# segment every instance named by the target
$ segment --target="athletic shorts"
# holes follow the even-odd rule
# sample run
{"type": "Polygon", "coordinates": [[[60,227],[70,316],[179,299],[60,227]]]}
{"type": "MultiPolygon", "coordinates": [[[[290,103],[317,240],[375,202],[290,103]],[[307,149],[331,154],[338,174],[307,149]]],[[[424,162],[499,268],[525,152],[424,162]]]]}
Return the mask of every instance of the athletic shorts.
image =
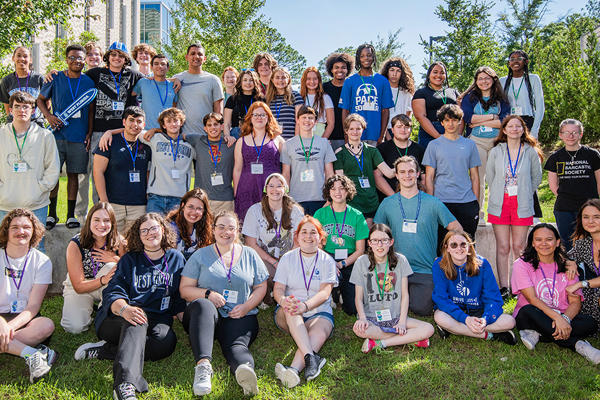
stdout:
{"type": "Polygon", "coordinates": [[[85,143],[71,142],[64,140],[56,140],[56,142],[59,154],[60,164],[60,170],[62,171],[63,166],[66,162],[67,170],[66,168],[67,173],[86,174],[89,160],[89,153],[87,152],[85,143]]]}

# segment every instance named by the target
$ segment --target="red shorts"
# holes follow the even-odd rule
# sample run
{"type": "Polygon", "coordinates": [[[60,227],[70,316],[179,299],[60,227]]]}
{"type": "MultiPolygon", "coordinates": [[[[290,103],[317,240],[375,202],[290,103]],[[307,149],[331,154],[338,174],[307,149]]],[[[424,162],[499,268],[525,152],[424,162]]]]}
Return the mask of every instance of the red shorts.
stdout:
{"type": "Polygon", "coordinates": [[[528,226],[533,225],[533,215],[529,217],[525,218],[519,218],[517,213],[518,209],[518,205],[517,196],[509,196],[508,193],[504,193],[504,198],[502,207],[501,216],[499,217],[489,214],[488,215],[488,222],[492,224],[506,225],[523,226],[528,226]]]}

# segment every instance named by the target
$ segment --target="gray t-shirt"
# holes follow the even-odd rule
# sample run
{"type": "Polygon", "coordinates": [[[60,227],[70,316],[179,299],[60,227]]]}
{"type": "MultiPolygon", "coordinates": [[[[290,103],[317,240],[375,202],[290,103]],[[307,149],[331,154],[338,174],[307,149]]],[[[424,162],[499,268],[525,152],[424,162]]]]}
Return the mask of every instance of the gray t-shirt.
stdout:
{"type": "Polygon", "coordinates": [[[216,76],[207,72],[203,72],[200,74],[192,74],[185,71],[173,76],[180,80],[182,84],[181,88],[178,93],[178,108],[182,110],[186,115],[186,121],[183,127],[183,133],[187,134],[192,133],[202,133],[204,130],[203,119],[205,115],[213,112],[213,103],[224,98],[220,79],[216,76]]]}
{"type": "Polygon", "coordinates": [[[370,262],[367,255],[363,255],[357,259],[354,265],[350,280],[353,285],[363,287],[363,304],[366,317],[375,318],[377,310],[390,309],[392,319],[399,318],[401,311],[402,287],[402,278],[412,275],[413,272],[405,256],[396,252],[399,261],[393,271],[388,270],[387,277],[384,277],[387,263],[377,264],[373,271],[369,271],[370,262]],[[383,299],[381,295],[382,283],[383,285],[383,299]]]}
{"type": "Polygon", "coordinates": [[[473,191],[468,169],[480,166],[481,162],[475,142],[460,136],[455,140],[447,139],[444,135],[429,143],[424,156],[422,164],[426,166],[430,166],[435,169],[434,190],[434,196],[438,198],[445,203],[464,203],[471,202],[477,199],[473,191]]]}
{"type": "Polygon", "coordinates": [[[328,140],[314,134],[314,140],[311,147],[311,139],[300,139],[300,136],[296,136],[286,141],[283,146],[280,157],[280,162],[291,166],[291,176],[289,184],[290,190],[290,195],[296,202],[315,201],[319,201],[323,200],[322,191],[325,180],[324,170],[325,164],[336,162],[336,157],[328,140]],[[308,161],[306,160],[305,151],[310,153],[308,161]],[[303,180],[303,175],[306,175],[305,180],[303,180]]]}
{"type": "Polygon", "coordinates": [[[228,147],[225,140],[210,142],[210,148],[207,135],[187,134],[186,141],[192,145],[196,152],[195,178],[194,187],[198,187],[204,190],[211,201],[233,201],[234,197],[232,183],[234,160],[235,146],[228,147]],[[222,174],[223,184],[213,186],[211,178],[215,172],[215,160],[217,161],[216,168],[217,174],[222,174]]]}

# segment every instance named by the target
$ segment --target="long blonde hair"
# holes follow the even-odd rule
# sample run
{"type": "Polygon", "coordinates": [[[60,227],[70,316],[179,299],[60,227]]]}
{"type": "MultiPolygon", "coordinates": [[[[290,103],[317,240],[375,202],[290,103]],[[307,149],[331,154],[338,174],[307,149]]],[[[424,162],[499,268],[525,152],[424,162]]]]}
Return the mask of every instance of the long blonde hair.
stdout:
{"type": "Polygon", "coordinates": [[[292,92],[291,83],[291,76],[287,70],[281,67],[276,67],[278,68],[273,69],[267,90],[266,95],[266,103],[270,105],[277,95],[277,89],[274,85],[273,81],[274,77],[277,72],[282,72],[286,75],[288,84],[285,89],[284,98],[285,103],[289,105],[295,105],[295,100],[294,96],[292,92]]]}

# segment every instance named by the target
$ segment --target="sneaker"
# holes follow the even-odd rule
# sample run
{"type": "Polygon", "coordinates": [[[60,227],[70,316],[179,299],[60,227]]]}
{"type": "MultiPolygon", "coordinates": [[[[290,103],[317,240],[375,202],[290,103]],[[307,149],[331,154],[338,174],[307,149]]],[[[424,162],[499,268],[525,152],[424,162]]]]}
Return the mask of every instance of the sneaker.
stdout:
{"type": "Polygon", "coordinates": [[[361,348],[361,351],[366,354],[375,348],[380,347],[380,342],[372,339],[366,338],[361,348]]]}
{"type": "Polygon", "coordinates": [[[91,359],[97,359],[99,352],[102,347],[106,342],[104,341],[100,341],[95,343],[86,343],[80,346],[76,351],[74,355],[74,360],[91,359]]]}
{"type": "Polygon", "coordinates": [[[426,339],[419,341],[413,344],[416,346],[422,348],[428,348],[430,344],[430,343],[429,339],[426,339]]]}
{"type": "Polygon", "coordinates": [[[136,393],[136,389],[134,385],[128,382],[122,382],[118,387],[113,390],[113,396],[114,400],[137,400],[136,393]]]}
{"type": "Polygon", "coordinates": [[[505,301],[513,296],[509,288],[507,287],[503,287],[500,289],[500,293],[501,295],[503,300],[505,301]]]}
{"type": "Polygon", "coordinates": [[[539,334],[537,331],[531,330],[520,330],[519,332],[521,340],[525,346],[528,350],[533,350],[538,342],[539,340],[539,334]]]}
{"type": "Polygon", "coordinates": [[[35,348],[39,350],[32,355],[26,358],[26,362],[29,368],[30,372],[30,382],[34,383],[48,374],[52,366],[58,358],[58,353],[52,350],[47,347],[42,345],[35,348]]]}
{"type": "Polygon", "coordinates": [[[213,371],[210,362],[203,362],[195,366],[195,372],[193,386],[193,391],[194,395],[199,396],[205,395],[210,393],[212,389],[211,379],[213,375],[213,371]]]}
{"type": "Polygon", "coordinates": [[[286,388],[290,389],[300,384],[300,378],[298,372],[295,368],[290,367],[286,367],[279,363],[277,363],[275,367],[275,373],[277,377],[282,383],[286,388]]]}
{"type": "Polygon", "coordinates": [[[438,332],[442,340],[446,340],[451,334],[451,333],[441,327],[442,326],[436,325],[437,329],[438,332]]]}
{"type": "Polygon", "coordinates": [[[305,368],[304,372],[306,380],[310,381],[318,377],[321,372],[322,367],[326,364],[326,359],[321,357],[316,353],[312,354],[306,354],[304,358],[305,360],[305,368]]]}
{"type": "Polygon", "coordinates": [[[242,364],[238,366],[235,372],[236,381],[242,388],[245,395],[256,395],[259,391],[257,383],[257,377],[254,370],[248,364],[242,364]]]}
{"type": "Polygon", "coordinates": [[[578,353],[583,356],[588,360],[596,365],[600,363],[600,351],[592,346],[588,341],[578,340],[576,343],[575,348],[578,353]]]}
{"type": "Polygon", "coordinates": [[[507,344],[512,345],[516,345],[518,342],[512,330],[510,330],[505,332],[493,333],[492,341],[500,341],[507,344]]]}
{"type": "Polygon", "coordinates": [[[268,306],[264,301],[260,301],[262,302],[258,305],[258,308],[261,310],[265,310],[269,308],[269,304],[268,306]]]}

